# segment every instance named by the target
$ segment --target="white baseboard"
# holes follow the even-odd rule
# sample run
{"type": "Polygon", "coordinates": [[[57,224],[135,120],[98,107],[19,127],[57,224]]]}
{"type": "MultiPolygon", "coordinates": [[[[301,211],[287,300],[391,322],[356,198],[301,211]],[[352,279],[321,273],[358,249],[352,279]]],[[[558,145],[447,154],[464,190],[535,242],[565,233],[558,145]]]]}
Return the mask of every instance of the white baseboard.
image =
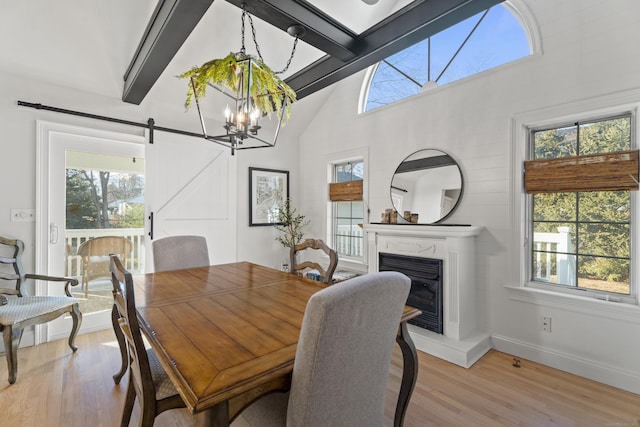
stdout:
{"type": "Polygon", "coordinates": [[[538,363],[576,375],[640,395],[640,375],[635,372],[630,372],[596,361],[542,347],[529,343],[498,335],[492,335],[491,339],[493,346],[496,350],[538,363]]]}
{"type": "Polygon", "coordinates": [[[487,352],[491,349],[491,342],[488,334],[478,334],[462,340],[456,340],[413,325],[408,325],[410,335],[414,342],[416,349],[448,361],[465,368],[469,368],[487,352]]]}

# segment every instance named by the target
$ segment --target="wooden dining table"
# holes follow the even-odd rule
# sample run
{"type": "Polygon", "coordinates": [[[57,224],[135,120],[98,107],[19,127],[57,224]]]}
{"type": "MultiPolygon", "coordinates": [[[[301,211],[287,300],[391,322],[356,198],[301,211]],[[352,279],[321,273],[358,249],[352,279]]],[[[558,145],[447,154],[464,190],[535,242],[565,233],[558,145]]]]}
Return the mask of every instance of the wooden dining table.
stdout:
{"type": "MultiPolygon", "coordinates": [[[[253,400],[274,390],[289,390],[297,344],[307,301],[315,293],[327,286],[319,282],[270,268],[247,262],[224,264],[134,276],[136,302],[141,328],[190,411],[197,416],[197,425],[226,426],[253,400]]],[[[403,375],[393,425],[401,427],[417,375],[417,354],[407,330],[406,321],[420,314],[418,309],[405,307],[396,337],[403,356],[403,375]]]]}

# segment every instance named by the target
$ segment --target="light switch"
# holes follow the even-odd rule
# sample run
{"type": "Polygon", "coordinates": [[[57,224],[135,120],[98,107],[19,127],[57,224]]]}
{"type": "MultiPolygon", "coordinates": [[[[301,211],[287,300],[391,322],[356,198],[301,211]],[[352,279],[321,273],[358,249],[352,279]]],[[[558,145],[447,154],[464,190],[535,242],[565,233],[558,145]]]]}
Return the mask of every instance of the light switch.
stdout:
{"type": "Polygon", "coordinates": [[[31,222],[35,221],[35,209],[19,209],[13,208],[15,209],[11,209],[11,222],[31,222]]]}

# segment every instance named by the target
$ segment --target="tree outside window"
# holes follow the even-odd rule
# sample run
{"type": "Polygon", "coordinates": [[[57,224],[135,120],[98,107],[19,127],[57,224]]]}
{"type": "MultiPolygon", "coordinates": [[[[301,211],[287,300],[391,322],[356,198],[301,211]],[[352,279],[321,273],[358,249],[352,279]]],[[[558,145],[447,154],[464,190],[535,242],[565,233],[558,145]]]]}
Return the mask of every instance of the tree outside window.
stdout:
{"type": "MultiPolygon", "coordinates": [[[[631,261],[631,191],[586,191],[584,192],[542,193],[533,195],[531,206],[531,277],[533,281],[578,289],[626,295],[631,295],[632,289],[630,281],[631,261]]],[[[631,115],[577,123],[565,126],[531,131],[532,159],[549,159],[603,153],[612,153],[631,149],[631,115]]]]}

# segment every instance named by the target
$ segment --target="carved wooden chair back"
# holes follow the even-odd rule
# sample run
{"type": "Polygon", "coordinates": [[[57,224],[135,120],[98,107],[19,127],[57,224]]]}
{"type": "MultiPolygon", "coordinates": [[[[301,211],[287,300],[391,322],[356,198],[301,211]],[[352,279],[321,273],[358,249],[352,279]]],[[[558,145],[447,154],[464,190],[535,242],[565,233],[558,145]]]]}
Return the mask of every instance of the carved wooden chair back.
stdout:
{"type": "Polygon", "coordinates": [[[82,321],[82,315],[79,309],[78,300],[72,296],[68,286],[75,286],[79,283],[75,278],[57,277],[25,273],[22,261],[22,256],[24,249],[24,243],[19,240],[0,237],[0,294],[7,295],[0,306],[0,329],[3,333],[4,346],[8,367],[8,380],[11,385],[16,382],[18,365],[17,352],[24,328],[30,326],[48,322],[57,318],[65,313],[70,313],[73,320],[73,325],[68,344],[74,353],[77,349],[74,342],[82,321]],[[64,283],[64,290],[65,296],[29,296],[27,286],[30,280],[64,283]]]}
{"type": "Polygon", "coordinates": [[[138,425],[143,426],[152,426],[157,415],[169,409],[186,407],[152,349],[146,349],[142,336],[136,310],[133,279],[130,272],[126,270],[117,255],[110,255],[110,266],[114,291],[114,305],[118,318],[118,324],[125,339],[129,357],[129,381],[122,418],[122,426],[128,426],[136,397],[138,398],[141,419],[138,425]]]}
{"type": "Polygon", "coordinates": [[[82,287],[85,292],[85,298],[88,297],[88,285],[89,281],[102,277],[110,277],[109,264],[109,254],[116,254],[122,261],[125,265],[132,250],[132,242],[128,239],[118,236],[104,236],[88,240],[82,243],[78,248],[77,252],[82,261],[82,287]]]}
{"type": "Polygon", "coordinates": [[[331,284],[333,279],[333,274],[337,266],[338,260],[338,256],[336,251],[328,247],[325,242],[319,239],[308,239],[294,246],[290,250],[290,258],[291,274],[297,274],[306,269],[314,269],[319,272],[324,283],[331,284]],[[326,254],[329,258],[328,266],[325,268],[318,263],[311,261],[297,262],[297,253],[307,249],[320,250],[326,254]]]}

